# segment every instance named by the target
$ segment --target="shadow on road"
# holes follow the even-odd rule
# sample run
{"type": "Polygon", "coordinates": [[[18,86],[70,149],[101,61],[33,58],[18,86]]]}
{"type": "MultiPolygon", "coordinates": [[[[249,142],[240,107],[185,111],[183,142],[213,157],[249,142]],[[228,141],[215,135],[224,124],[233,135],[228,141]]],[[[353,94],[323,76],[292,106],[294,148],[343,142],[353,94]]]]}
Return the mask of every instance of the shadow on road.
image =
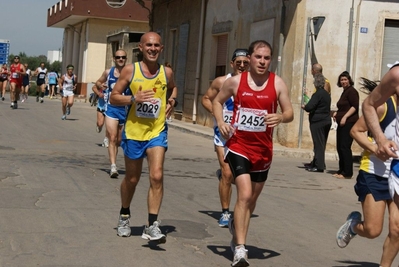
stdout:
{"type": "MultiPolygon", "coordinates": [[[[126,172],[123,170],[118,169],[119,176],[116,178],[110,178],[113,179],[123,178],[123,176],[124,176],[126,172]]],[[[109,176],[110,174],[110,169],[100,168],[99,170],[105,173],[109,176]]]]}
{"type": "Polygon", "coordinates": [[[341,265],[331,266],[334,267],[379,267],[379,264],[375,263],[367,262],[347,261],[339,261],[337,262],[341,263],[345,265],[341,265]]]}
{"type": "MultiPolygon", "coordinates": [[[[206,211],[200,210],[199,212],[203,214],[205,214],[215,219],[215,220],[219,220],[219,219],[221,215],[221,211],[206,211]]],[[[251,217],[252,218],[260,217],[258,215],[254,214],[252,214],[251,217]]],[[[233,212],[231,212],[232,215],[230,216],[233,216],[233,212]]]]}
{"type": "MultiPolygon", "coordinates": [[[[282,255],[281,254],[271,250],[265,249],[260,248],[252,246],[245,246],[248,251],[248,259],[266,259],[278,256],[282,255]]],[[[209,245],[208,248],[210,250],[215,254],[225,257],[227,259],[231,260],[233,257],[233,253],[230,248],[230,246],[223,246],[209,245]]]]}

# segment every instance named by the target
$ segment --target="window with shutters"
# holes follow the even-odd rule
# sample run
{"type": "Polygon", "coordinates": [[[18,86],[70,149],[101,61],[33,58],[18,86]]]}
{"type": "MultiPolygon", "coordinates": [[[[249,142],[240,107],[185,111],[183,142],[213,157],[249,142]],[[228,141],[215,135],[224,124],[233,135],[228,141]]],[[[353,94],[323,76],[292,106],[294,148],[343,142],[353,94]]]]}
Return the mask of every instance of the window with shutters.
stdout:
{"type": "Polygon", "coordinates": [[[175,28],[170,30],[169,41],[169,46],[168,44],[169,52],[169,62],[172,66],[176,66],[177,56],[177,48],[178,50],[177,41],[177,28],[176,30],[175,28]]]}
{"type": "Polygon", "coordinates": [[[216,64],[215,77],[217,77],[222,76],[226,74],[227,51],[227,48],[228,34],[224,35],[217,36],[217,53],[216,64]]]}
{"type": "Polygon", "coordinates": [[[387,65],[387,64],[391,64],[395,62],[395,61],[399,59],[399,44],[398,40],[399,32],[399,20],[393,20],[387,19],[386,21],[385,19],[384,37],[383,42],[382,61],[381,72],[381,76],[382,78],[389,69],[387,65]]]}

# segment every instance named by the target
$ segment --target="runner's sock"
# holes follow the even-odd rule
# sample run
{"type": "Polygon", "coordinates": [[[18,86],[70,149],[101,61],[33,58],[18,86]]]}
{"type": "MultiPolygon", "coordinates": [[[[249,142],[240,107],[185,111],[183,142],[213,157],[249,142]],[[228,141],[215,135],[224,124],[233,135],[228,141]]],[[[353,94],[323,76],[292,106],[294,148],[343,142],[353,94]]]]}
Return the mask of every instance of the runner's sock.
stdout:
{"type": "Polygon", "coordinates": [[[149,226],[153,225],[154,222],[157,221],[158,214],[148,214],[148,216],[149,226]]]}
{"type": "Polygon", "coordinates": [[[120,214],[130,215],[130,207],[126,208],[121,207],[120,214]]]}

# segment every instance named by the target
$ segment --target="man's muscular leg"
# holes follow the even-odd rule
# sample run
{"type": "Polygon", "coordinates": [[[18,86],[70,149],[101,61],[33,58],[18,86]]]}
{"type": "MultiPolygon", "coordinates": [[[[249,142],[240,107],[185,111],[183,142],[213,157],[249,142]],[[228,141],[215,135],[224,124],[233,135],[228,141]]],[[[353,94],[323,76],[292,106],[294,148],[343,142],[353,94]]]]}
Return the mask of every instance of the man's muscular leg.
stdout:
{"type": "Polygon", "coordinates": [[[221,178],[219,182],[219,195],[222,208],[223,209],[225,209],[229,210],[232,191],[232,187],[231,186],[233,178],[230,168],[229,164],[225,162],[224,161],[224,147],[222,147],[216,146],[215,148],[221,170],[221,178]]]}

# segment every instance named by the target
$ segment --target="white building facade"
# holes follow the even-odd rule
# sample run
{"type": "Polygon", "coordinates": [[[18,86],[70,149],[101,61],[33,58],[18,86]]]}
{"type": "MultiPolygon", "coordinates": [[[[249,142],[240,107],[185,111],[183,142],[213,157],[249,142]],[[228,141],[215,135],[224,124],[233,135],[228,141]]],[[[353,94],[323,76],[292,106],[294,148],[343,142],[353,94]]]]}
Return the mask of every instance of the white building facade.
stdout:
{"type": "Polygon", "coordinates": [[[47,59],[50,64],[54,63],[56,61],[62,62],[62,54],[60,50],[50,50],[52,51],[47,51],[47,59]]]}

